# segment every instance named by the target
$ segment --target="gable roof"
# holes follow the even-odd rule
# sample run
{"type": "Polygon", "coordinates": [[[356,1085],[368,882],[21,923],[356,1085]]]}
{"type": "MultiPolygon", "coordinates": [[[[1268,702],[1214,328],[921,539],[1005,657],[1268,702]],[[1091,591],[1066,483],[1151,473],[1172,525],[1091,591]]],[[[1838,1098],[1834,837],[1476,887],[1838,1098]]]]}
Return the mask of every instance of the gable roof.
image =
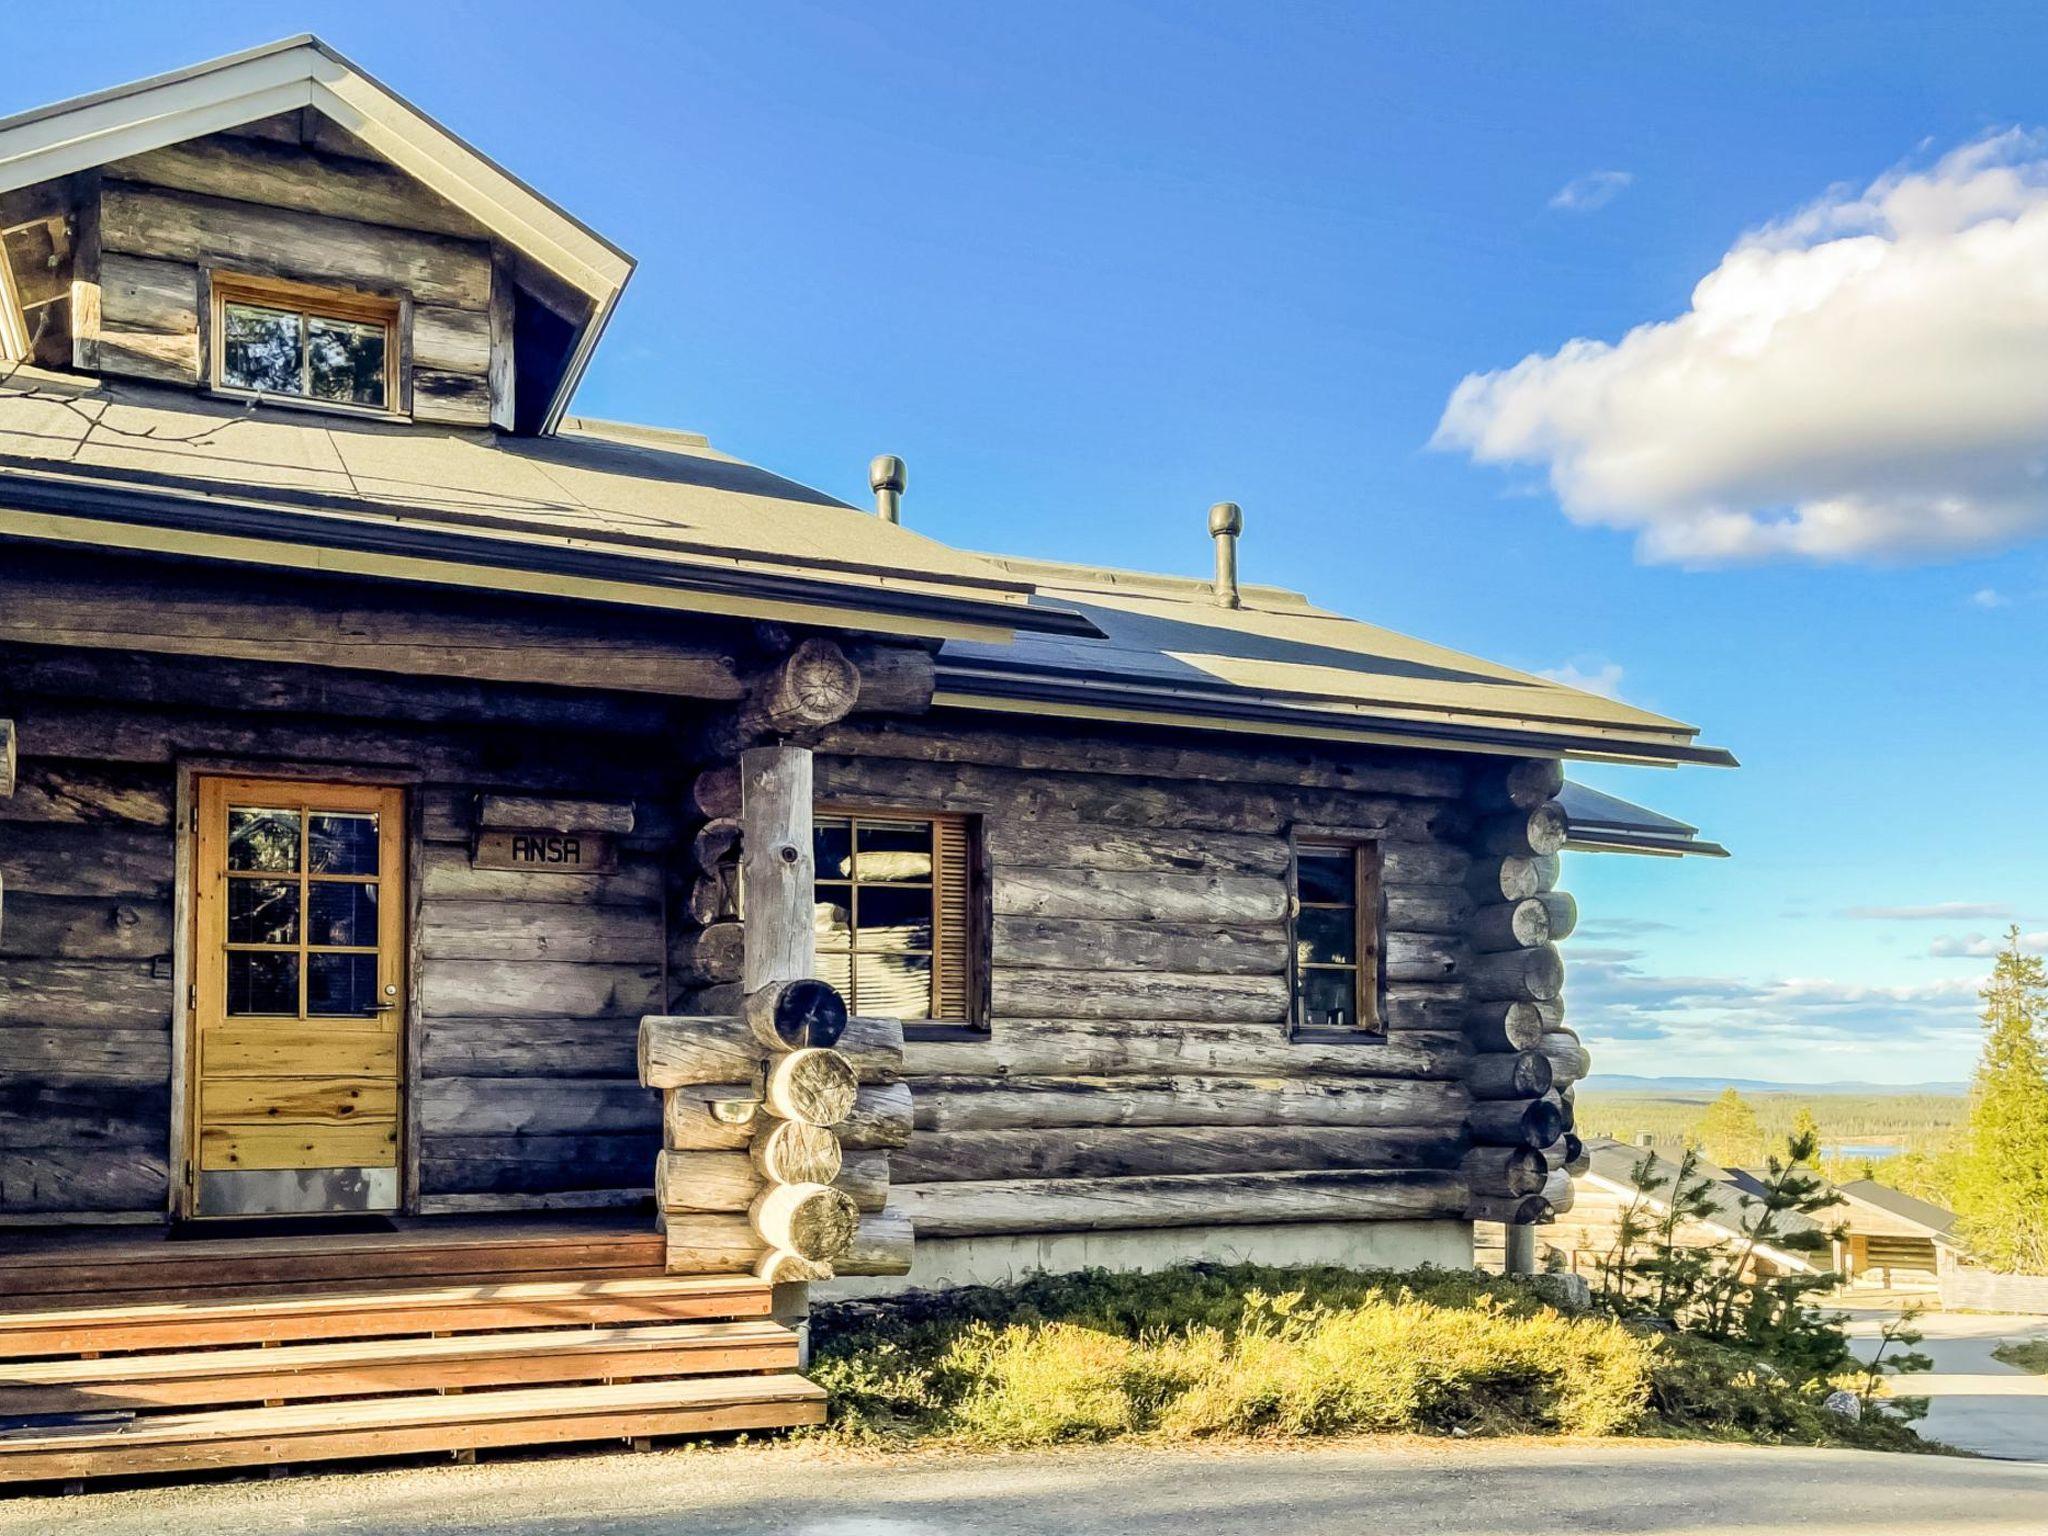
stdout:
{"type": "MultiPolygon", "coordinates": [[[[1617,1191],[1637,1195],[1661,1207],[1668,1199],[1678,1164],[1645,1148],[1604,1137],[1588,1137],[1585,1141],[1590,1158],[1589,1174],[1617,1191]],[[1650,1156],[1652,1176],[1663,1181],[1654,1193],[1643,1192],[1634,1175],[1644,1156],[1650,1156]]],[[[1756,1193],[1730,1171],[1701,1158],[1698,1173],[1706,1180],[1705,1193],[1712,1210],[1706,1224],[1731,1241],[1739,1238],[1748,1203],[1756,1193]]],[[[1759,1251],[1776,1263],[1814,1274],[1825,1267],[1814,1254],[1760,1244],[1759,1251]]],[[[1780,1232],[1788,1236],[1825,1233],[1825,1225],[1795,1212],[1784,1212],[1776,1218],[1780,1232]]]]}
{"type": "Polygon", "coordinates": [[[304,107],[327,116],[397,168],[466,212],[507,244],[587,298],[593,309],[554,388],[541,431],[554,430],[635,265],[632,258],[317,38],[304,35],[0,119],[0,194],[304,107]]]}
{"type": "Polygon", "coordinates": [[[1859,1179],[1837,1185],[1839,1192],[1852,1202],[1871,1206],[1923,1229],[1931,1239],[1952,1241],[1957,1218],[1956,1214],[1935,1204],[1904,1193],[1870,1179],[1859,1179]]]}
{"type": "Polygon", "coordinates": [[[1000,648],[968,642],[946,644],[940,655],[940,705],[1002,711],[1057,709],[1076,718],[1205,725],[1218,729],[1427,747],[1658,763],[1734,764],[1726,750],[1696,744],[1697,728],[1632,706],[1318,608],[1300,594],[1274,587],[1245,586],[1236,609],[1219,605],[1207,581],[991,555],[990,563],[1035,587],[1037,604],[1067,607],[1087,617],[1100,635],[1025,638],[1000,648]]]}
{"type": "Polygon", "coordinates": [[[1087,628],[1085,619],[1063,609],[1029,606],[1030,584],[982,560],[712,449],[701,436],[572,419],[552,438],[510,438],[227,403],[171,387],[112,382],[18,367],[0,388],[0,537],[693,611],[924,636],[1000,639],[1019,627],[1087,628]]]}
{"type": "Polygon", "coordinates": [[[1574,851],[1631,853],[1671,857],[1690,855],[1724,858],[1729,856],[1727,848],[1698,836],[1699,829],[1670,816],[1576,782],[1566,782],[1556,799],[1566,812],[1569,829],[1568,849],[1574,851]]]}

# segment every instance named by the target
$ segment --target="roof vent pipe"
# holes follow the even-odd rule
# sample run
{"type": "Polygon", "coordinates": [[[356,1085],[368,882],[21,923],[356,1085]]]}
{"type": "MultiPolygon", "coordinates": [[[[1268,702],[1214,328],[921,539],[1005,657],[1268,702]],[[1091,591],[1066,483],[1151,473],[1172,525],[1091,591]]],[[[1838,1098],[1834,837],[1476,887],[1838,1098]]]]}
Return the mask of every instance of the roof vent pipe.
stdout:
{"type": "Polygon", "coordinates": [[[900,523],[900,498],[907,485],[907,472],[903,459],[892,455],[878,455],[871,461],[869,474],[871,487],[876,496],[877,513],[883,521],[893,524],[900,523]]]}
{"type": "Polygon", "coordinates": [[[1220,606],[1235,609],[1241,606],[1237,577],[1237,540],[1242,531],[1243,519],[1241,508],[1234,502],[1218,502],[1209,510],[1209,531],[1215,542],[1216,557],[1215,600],[1220,606]]]}

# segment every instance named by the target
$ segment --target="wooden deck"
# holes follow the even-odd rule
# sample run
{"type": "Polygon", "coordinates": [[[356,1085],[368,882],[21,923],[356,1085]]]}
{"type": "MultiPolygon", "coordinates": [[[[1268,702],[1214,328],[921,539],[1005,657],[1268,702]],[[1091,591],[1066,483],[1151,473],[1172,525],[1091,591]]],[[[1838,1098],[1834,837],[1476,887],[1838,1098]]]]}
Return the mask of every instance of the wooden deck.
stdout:
{"type": "Polygon", "coordinates": [[[798,1337],[771,1317],[771,1288],[750,1275],[666,1276],[660,1234],[614,1213],[606,1217],[438,1218],[396,1222],[389,1231],[314,1230],[188,1237],[126,1229],[0,1232],[0,1485],[338,1459],[784,1427],[822,1419],[823,1395],[798,1374],[798,1337]]]}

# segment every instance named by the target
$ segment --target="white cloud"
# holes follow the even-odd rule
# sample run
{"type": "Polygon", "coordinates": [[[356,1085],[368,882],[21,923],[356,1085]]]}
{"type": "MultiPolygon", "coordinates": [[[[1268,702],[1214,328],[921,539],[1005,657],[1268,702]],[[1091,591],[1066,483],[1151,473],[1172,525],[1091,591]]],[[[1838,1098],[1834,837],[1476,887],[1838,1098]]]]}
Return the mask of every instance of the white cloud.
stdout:
{"type": "Polygon", "coordinates": [[[1922,170],[1893,170],[1859,193],[1843,189],[1738,241],[1698,284],[1685,314],[1638,327],[1616,343],[1580,338],[1499,371],[1468,375],[1452,393],[1432,442],[1487,464],[1541,464],[1565,512],[1577,522],[1632,531],[1644,559],[1698,565],[1779,559],[1898,561],[2009,545],[2048,529],[2048,138],[2014,131],[1975,141],[1922,170]]]}
{"type": "Polygon", "coordinates": [[[1624,670],[1619,664],[1581,657],[1554,668],[1540,669],[1537,675],[1571,688],[1618,699],[1624,670]]]}
{"type": "Polygon", "coordinates": [[[1972,605],[1986,609],[1993,609],[2009,606],[2013,599],[1994,588],[1987,587],[1979,589],[1971,595],[1969,600],[1972,605]]]}
{"type": "Polygon", "coordinates": [[[1571,212],[1590,212],[1608,205],[1634,182],[1634,174],[1621,170],[1597,170],[1572,179],[1550,198],[1548,206],[1552,209],[1571,212]]]}
{"type": "Polygon", "coordinates": [[[1949,920],[1994,920],[2008,918],[2012,913],[2005,904],[1978,902],[1949,901],[1917,905],[1880,905],[1854,906],[1842,909],[1841,916],[1853,919],[1898,921],[1949,920]]]}
{"type": "MultiPolygon", "coordinates": [[[[2001,953],[2006,947],[2006,937],[1974,933],[1962,936],[1945,936],[1934,941],[1927,950],[1931,956],[1945,958],[1989,958],[2001,953]]],[[[2022,953],[2035,955],[2048,954],[2048,932],[2021,933],[2018,943],[2022,953]]]]}

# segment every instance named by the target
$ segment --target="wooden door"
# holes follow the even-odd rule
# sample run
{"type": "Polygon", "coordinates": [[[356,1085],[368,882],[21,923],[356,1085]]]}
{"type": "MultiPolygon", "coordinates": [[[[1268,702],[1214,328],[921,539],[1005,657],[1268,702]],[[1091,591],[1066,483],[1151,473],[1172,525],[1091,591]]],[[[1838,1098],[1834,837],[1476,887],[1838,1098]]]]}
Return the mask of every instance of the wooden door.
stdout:
{"type": "Polygon", "coordinates": [[[192,1052],[188,1067],[188,1214],[238,1216],[395,1210],[399,1206],[404,1007],[403,795],[399,789],[235,778],[203,778],[198,787],[192,1052]]]}

